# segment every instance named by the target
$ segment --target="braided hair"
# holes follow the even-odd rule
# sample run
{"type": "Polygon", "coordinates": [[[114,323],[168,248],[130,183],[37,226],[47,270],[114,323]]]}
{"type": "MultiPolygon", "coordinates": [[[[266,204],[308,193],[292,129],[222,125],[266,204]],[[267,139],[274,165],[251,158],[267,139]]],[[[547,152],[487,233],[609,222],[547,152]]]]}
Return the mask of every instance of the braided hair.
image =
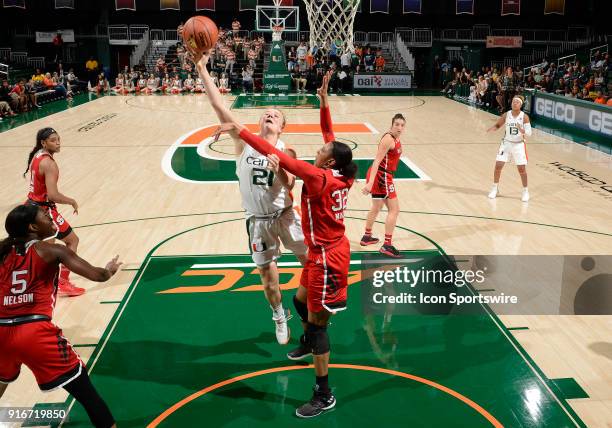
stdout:
{"type": "Polygon", "coordinates": [[[14,246],[18,254],[25,254],[25,245],[27,241],[29,232],[29,225],[34,223],[39,208],[35,205],[20,205],[13,209],[7,216],[5,222],[5,228],[9,236],[0,242],[0,262],[4,260],[14,246]]]}
{"type": "Polygon", "coordinates": [[[54,133],[57,133],[54,129],[50,127],[40,129],[37,133],[36,138],[36,144],[30,153],[28,158],[27,165],[25,172],[23,173],[23,177],[25,177],[30,168],[31,163],[33,158],[37,152],[43,148],[42,142],[48,138],[54,133]]]}

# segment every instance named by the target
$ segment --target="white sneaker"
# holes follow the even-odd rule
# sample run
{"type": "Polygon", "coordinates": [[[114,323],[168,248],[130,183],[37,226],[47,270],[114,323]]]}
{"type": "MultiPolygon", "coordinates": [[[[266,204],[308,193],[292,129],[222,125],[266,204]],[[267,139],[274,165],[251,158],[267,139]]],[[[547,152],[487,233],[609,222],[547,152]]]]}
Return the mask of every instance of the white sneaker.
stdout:
{"type": "Polygon", "coordinates": [[[495,186],[493,186],[493,187],[489,194],[488,193],[488,198],[493,199],[495,199],[498,193],[498,188],[495,186]]]}
{"type": "Polygon", "coordinates": [[[528,202],[530,198],[530,197],[529,193],[527,189],[524,189],[522,193],[522,199],[521,197],[522,202],[528,202]]]}
{"type": "Polygon", "coordinates": [[[285,345],[289,342],[290,338],[290,329],[288,326],[287,321],[291,319],[292,317],[289,310],[285,308],[285,313],[279,318],[272,318],[276,325],[275,330],[277,340],[280,345],[285,345]]]}

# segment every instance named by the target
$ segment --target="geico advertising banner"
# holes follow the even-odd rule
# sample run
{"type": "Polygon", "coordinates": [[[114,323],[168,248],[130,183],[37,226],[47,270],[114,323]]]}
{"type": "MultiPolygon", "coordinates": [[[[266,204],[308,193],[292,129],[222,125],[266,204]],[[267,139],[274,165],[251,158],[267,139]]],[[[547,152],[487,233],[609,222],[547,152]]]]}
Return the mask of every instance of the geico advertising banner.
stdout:
{"type": "Polygon", "coordinates": [[[60,33],[62,38],[63,42],[74,43],[75,41],[74,30],[70,29],[64,29],[51,32],[36,32],[36,43],[51,43],[57,34],[60,33]]]}
{"type": "Polygon", "coordinates": [[[612,136],[612,108],[606,106],[583,101],[579,101],[573,100],[569,101],[564,97],[536,92],[534,99],[532,112],[537,117],[542,117],[574,127],[593,132],[607,137],[612,136]]]}
{"type": "Polygon", "coordinates": [[[405,90],[411,89],[411,75],[407,74],[354,74],[353,89],[366,90],[386,90],[390,91],[405,90]]]}

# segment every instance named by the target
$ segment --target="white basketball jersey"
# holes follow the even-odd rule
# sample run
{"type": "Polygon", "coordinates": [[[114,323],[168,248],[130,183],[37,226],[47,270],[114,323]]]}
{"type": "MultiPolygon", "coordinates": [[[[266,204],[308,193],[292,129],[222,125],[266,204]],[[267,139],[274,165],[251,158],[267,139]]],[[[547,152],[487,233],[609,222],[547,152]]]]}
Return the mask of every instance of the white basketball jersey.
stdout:
{"type": "Polygon", "coordinates": [[[505,129],[505,133],[504,140],[507,141],[517,143],[524,142],[523,134],[521,134],[519,130],[519,126],[524,128],[524,112],[521,111],[517,117],[513,116],[511,110],[506,113],[505,129]]]}
{"type": "MultiPolygon", "coordinates": [[[[251,215],[268,215],[292,205],[292,200],[288,190],[282,184],[276,175],[271,171],[266,168],[268,162],[267,158],[249,146],[245,144],[243,151],[236,161],[236,175],[238,176],[243,208],[251,215]]],[[[284,150],[285,144],[279,139],[275,147],[280,150],[284,150]]]]}

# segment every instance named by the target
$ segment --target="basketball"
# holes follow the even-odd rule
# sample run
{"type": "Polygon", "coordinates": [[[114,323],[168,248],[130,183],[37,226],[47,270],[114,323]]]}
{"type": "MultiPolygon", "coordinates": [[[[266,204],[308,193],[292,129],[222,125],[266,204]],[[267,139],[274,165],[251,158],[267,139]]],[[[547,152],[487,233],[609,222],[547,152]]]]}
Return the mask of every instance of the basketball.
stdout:
{"type": "Polygon", "coordinates": [[[185,24],[183,28],[183,39],[186,46],[190,49],[201,52],[211,49],[216,43],[218,36],[218,30],[217,26],[210,18],[203,16],[193,16],[185,24]]]}

